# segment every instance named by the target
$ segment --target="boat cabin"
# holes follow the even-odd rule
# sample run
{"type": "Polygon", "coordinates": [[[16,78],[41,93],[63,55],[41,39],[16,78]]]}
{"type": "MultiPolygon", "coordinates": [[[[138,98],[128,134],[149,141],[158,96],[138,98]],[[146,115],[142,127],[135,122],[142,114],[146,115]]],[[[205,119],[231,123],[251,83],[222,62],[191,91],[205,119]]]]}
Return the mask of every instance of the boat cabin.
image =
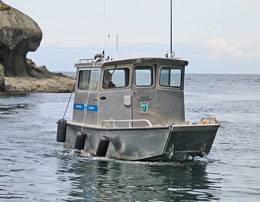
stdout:
{"type": "Polygon", "coordinates": [[[189,62],[180,59],[160,58],[143,58],[112,60],[106,61],[98,57],[96,60],[82,60],[75,65],[77,69],[73,116],[73,122],[81,123],[87,125],[99,127],[115,128],[120,127],[131,127],[162,126],[185,123],[184,94],[184,81],[185,67],[189,62]]]}

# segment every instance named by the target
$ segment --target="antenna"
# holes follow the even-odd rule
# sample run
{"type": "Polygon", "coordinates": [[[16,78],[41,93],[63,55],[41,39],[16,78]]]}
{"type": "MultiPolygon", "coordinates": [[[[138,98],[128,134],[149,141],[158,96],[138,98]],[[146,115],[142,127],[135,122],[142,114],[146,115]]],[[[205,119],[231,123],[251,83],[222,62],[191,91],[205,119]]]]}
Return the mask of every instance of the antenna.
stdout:
{"type": "Polygon", "coordinates": [[[116,57],[118,57],[119,53],[118,42],[119,44],[119,37],[120,36],[116,35],[116,57]]]}
{"type": "Polygon", "coordinates": [[[172,42],[172,28],[173,30],[172,25],[172,20],[173,16],[172,9],[172,0],[170,0],[170,57],[174,56],[173,55],[172,42]]]}
{"type": "Polygon", "coordinates": [[[103,0],[104,6],[104,28],[103,32],[104,36],[103,35],[104,39],[104,51],[107,55],[109,58],[110,50],[110,35],[111,37],[110,32],[109,21],[109,19],[110,21],[109,16],[108,1],[107,0],[103,0]]]}
{"type": "Polygon", "coordinates": [[[107,39],[108,41],[107,46],[107,57],[109,60],[110,56],[110,38],[111,36],[108,32],[107,39]]]}
{"type": "Polygon", "coordinates": [[[104,23],[103,28],[103,44],[104,42],[103,46],[104,54],[106,51],[106,0],[103,0],[104,6],[103,4],[104,9],[103,14],[104,20],[103,18],[104,22],[102,23],[104,23]]]}

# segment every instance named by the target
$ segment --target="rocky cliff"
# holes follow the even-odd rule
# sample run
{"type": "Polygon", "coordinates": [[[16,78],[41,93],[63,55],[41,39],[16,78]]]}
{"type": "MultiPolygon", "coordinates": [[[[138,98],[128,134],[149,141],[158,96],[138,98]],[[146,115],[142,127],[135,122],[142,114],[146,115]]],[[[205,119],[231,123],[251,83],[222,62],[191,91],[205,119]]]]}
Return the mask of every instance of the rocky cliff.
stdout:
{"type": "Polygon", "coordinates": [[[40,28],[35,21],[28,16],[22,13],[16,9],[9,6],[0,1],[0,62],[4,67],[6,77],[7,76],[36,76],[32,68],[26,62],[26,56],[29,51],[35,51],[40,45],[42,38],[42,32],[40,28]]]}
{"type": "MultiPolygon", "coordinates": [[[[46,78],[50,79],[52,77],[57,79],[57,75],[48,71],[48,70],[45,66],[39,67],[32,61],[26,58],[28,51],[36,51],[39,46],[43,36],[43,34],[38,24],[32,19],[18,10],[6,4],[0,0],[0,71],[3,71],[1,76],[0,74],[0,91],[3,90],[3,84],[4,82],[3,73],[5,77],[10,77],[14,78],[21,77],[28,80],[31,80],[30,77],[39,78],[39,79],[46,78]]],[[[59,75],[59,80],[61,80],[63,76],[59,75]]],[[[10,88],[10,85],[8,89],[16,89],[14,88],[10,88]]],[[[67,82],[68,81],[68,77],[66,77],[67,82]]]]}

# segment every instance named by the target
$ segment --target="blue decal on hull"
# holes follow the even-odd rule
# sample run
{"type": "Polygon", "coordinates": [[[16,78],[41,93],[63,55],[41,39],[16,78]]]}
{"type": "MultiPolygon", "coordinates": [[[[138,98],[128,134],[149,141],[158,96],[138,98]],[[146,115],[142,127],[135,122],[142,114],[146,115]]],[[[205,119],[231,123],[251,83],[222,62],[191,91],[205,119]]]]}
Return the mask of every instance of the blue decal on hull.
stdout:
{"type": "Polygon", "coordinates": [[[85,110],[89,111],[98,112],[98,106],[96,105],[89,105],[85,104],[75,103],[74,105],[74,109],[77,110],[85,110]]]}

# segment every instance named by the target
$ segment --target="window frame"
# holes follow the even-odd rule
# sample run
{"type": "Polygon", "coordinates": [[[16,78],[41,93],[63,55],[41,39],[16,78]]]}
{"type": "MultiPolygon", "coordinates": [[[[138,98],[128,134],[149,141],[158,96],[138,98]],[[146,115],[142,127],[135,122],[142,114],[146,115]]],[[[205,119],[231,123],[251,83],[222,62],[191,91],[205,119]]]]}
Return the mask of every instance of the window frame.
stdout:
{"type": "Polygon", "coordinates": [[[101,84],[100,85],[102,90],[105,91],[110,91],[117,90],[128,89],[130,85],[131,79],[130,81],[131,77],[131,69],[127,66],[122,66],[124,67],[118,66],[120,67],[114,66],[116,67],[110,67],[102,69],[101,82],[100,80],[101,84]],[[114,70],[124,70],[127,69],[129,74],[128,75],[128,84],[127,86],[119,87],[107,88],[103,88],[104,75],[105,71],[114,70]]]}
{"type": "Polygon", "coordinates": [[[96,92],[99,90],[100,80],[99,82],[100,78],[101,69],[99,68],[79,68],[78,71],[77,75],[76,86],[77,92],[96,92]],[[99,75],[99,79],[97,83],[97,87],[96,90],[87,90],[79,89],[80,73],[80,71],[98,71],[99,75]]]}
{"type": "Polygon", "coordinates": [[[161,65],[159,69],[158,76],[159,77],[158,80],[158,85],[163,88],[174,89],[181,89],[183,88],[184,72],[184,71],[183,67],[179,67],[167,65],[161,65]],[[178,86],[162,85],[161,84],[161,71],[163,68],[167,68],[172,69],[180,70],[181,75],[180,80],[180,85],[178,86]]]}
{"type": "Polygon", "coordinates": [[[141,65],[136,65],[134,68],[134,80],[135,88],[153,88],[156,82],[155,79],[154,74],[155,76],[154,70],[154,66],[150,65],[146,65],[145,64],[141,65]],[[136,69],[138,69],[138,68],[146,70],[144,69],[148,69],[151,70],[151,84],[149,85],[142,85],[140,86],[136,84],[136,69]],[[148,67],[150,68],[147,68],[148,67]]]}

